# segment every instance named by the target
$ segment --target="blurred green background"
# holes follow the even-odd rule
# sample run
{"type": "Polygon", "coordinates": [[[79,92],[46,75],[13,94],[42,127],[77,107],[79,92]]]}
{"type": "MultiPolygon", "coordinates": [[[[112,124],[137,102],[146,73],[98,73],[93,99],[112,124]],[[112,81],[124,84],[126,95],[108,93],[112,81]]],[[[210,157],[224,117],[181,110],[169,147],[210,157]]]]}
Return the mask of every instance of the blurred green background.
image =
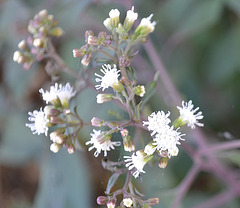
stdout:
{"type": "MultiPolygon", "coordinates": [[[[231,139],[237,139],[240,133],[239,127],[240,115],[240,0],[137,0],[133,1],[87,0],[0,0],[0,129],[0,207],[7,208],[58,208],[97,207],[95,200],[98,195],[103,195],[107,180],[111,173],[102,169],[100,159],[95,160],[92,153],[82,151],[69,156],[64,149],[57,154],[49,152],[49,141],[43,136],[33,136],[25,126],[27,122],[27,113],[43,105],[38,90],[46,82],[51,80],[44,71],[44,64],[36,64],[28,71],[23,70],[21,66],[12,61],[12,56],[17,47],[18,42],[27,37],[27,23],[39,10],[46,9],[59,20],[59,24],[65,32],[62,38],[54,40],[58,51],[69,66],[75,70],[82,68],[80,60],[72,58],[72,49],[83,45],[85,31],[90,29],[97,33],[104,29],[102,23],[112,8],[118,8],[121,13],[121,18],[125,18],[125,13],[133,5],[141,18],[154,14],[153,20],[157,22],[155,30],[150,37],[169,74],[182,96],[187,100],[192,99],[196,106],[200,107],[204,115],[204,131],[208,137],[210,144],[231,139]]],[[[191,159],[180,149],[181,155],[174,159],[164,171],[156,167],[146,167],[146,172],[151,172],[143,175],[143,183],[139,185],[139,189],[149,197],[160,197],[160,204],[156,207],[168,207],[173,196],[166,192],[177,185],[184,177],[192,163],[191,159]]],[[[200,201],[207,198],[224,188],[207,173],[201,173],[192,186],[190,192],[184,200],[184,207],[190,207],[200,201]]],[[[155,73],[147,53],[140,47],[139,57],[134,58],[133,64],[138,70],[136,74],[142,84],[150,82],[155,73]]],[[[86,119],[94,117],[88,103],[95,101],[88,97],[90,93],[84,93],[78,102],[86,119]]],[[[165,92],[159,92],[150,102],[150,107],[154,110],[167,109],[165,100],[160,97],[165,92]]],[[[234,168],[239,169],[239,152],[235,152],[234,168]]],[[[240,202],[236,200],[229,203],[227,207],[236,208],[240,206],[240,202]]],[[[62,81],[70,78],[62,76],[62,81]]],[[[100,109],[96,108],[97,116],[100,109]]]]}

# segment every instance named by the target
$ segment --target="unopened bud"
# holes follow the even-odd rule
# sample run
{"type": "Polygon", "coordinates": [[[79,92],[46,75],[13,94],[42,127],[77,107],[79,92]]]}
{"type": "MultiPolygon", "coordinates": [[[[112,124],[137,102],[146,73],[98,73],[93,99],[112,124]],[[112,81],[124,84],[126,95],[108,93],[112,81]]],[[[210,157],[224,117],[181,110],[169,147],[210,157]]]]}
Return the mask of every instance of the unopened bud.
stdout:
{"type": "Polygon", "coordinates": [[[19,42],[18,47],[20,49],[24,50],[29,49],[25,40],[23,40],[19,42]]]}
{"type": "Polygon", "coordinates": [[[53,124],[62,124],[63,122],[63,121],[60,117],[52,116],[50,118],[50,123],[53,124]]]}
{"type": "Polygon", "coordinates": [[[131,29],[134,22],[137,18],[138,17],[138,13],[134,13],[134,7],[132,7],[132,9],[127,11],[127,13],[126,17],[124,21],[123,27],[124,27],[126,31],[129,31],[131,29]]]}
{"type": "Polygon", "coordinates": [[[47,18],[51,23],[54,19],[54,16],[50,14],[47,16],[47,18]]]}
{"type": "Polygon", "coordinates": [[[132,140],[130,136],[125,136],[127,137],[123,137],[124,150],[130,152],[134,151],[135,149],[135,147],[132,140]]]}
{"type": "Polygon", "coordinates": [[[18,64],[22,64],[26,62],[26,58],[22,55],[20,55],[17,61],[18,64]]]}
{"type": "Polygon", "coordinates": [[[94,35],[93,31],[89,30],[88,29],[85,33],[85,41],[87,44],[89,36],[94,36],[94,35]]]}
{"type": "Polygon", "coordinates": [[[89,36],[87,42],[89,45],[99,45],[99,41],[98,37],[94,36],[89,36]]]}
{"type": "Polygon", "coordinates": [[[118,81],[118,82],[113,83],[111,87],[117,92],[122,92],[124,89],[123,84],[122,86],[121,82],[118,81]]]}
{"type": "Polygon", "coordinates": [[[56,143],[52,143],[50,146],[50,150],[54,153],[57,153],[60,149],[62,145],[56,143]]]}
{"type": "Polygon", "coordinates": [[[42,47],[43,45],[43,43],[41,39],[39,38],[37,38],[33,40],[33,46],[38,47],[42,47]]]}
{"type": "Polygon", "coordinates": [[[159,198],[151,198],[146,201],[148,205],[149,205],[153,206],[159,204],[159,198]]]}
{"type": "Polygon", "coordinates": [[[88,66],[91,60],[92,56],[91,54],[85,54],[82,59],[81,62],[84,66],[88,66]]]}
{"type": "Polygon", "coordinates": [[[96,117],[93,117],[91,120],[92,127],[93,126],[98,127],[105,126],[105,124],[104,120],[101,119],[96,117]]]}
{"type": "Polygon", "coordinates": [[[110,140],[112,136],[112,134],[106,134],[106,132],[103,132],[103,133],[98,136],[97,136],[96,140],[101,144],[105,142],[110,140]]]}
{"type": "Polygon", "coordinates": [[[85,50],[84,50],[80,48],[81,49],[73,49],[73,57],[76,58],[81,57],[86,53],[85,50]]]}
{"type": "Polygon", "coordinates": [[[67,149],[67,150],[69,154],[73,154],[75,152],[75,148],[73,144],[70,144],[67,149]]]}
{"type": "Polygon", "coordinates": [[[122,67],[129,67],[131,64],[131,60],[128,56],[122,55],[121,57],[120,55],[119,62],[119,66],[122,67]]]}
{"type": "Polygon", "coordinates": [[[145,93],[145,87],[142,85],[137,85],[139,86],[135,86],[134,89],[135,94],[141,97],[143,97],[145,93]]]}
{"type": "Polygon", "coordinates": [[[97,97],[97,103],[99,103],[99,104],[107,102],[112,100],[113,99],[113,95],[111,94],[98,94],[97,97]]]}
{"type": "Polygon", "coordinates": [[[19,52],[21,51],[15,51],[13,55],[13,60],[14,62],[18,62],[19,57],[23,55],[19,52]]]}
{"type": "Polygon", "coordinates": [[[104,205],[108,202],[108,198],[105,196],[98,196],[97,199],[97,204],[100,205],[104,205]]]}
{"type": "Polygon", "coordinates": [[[116,204],[116,200],[114,199],[110,200],[112,201],[107,202],[107,208],[115,208],[116,204]]]}
{"type": "Polygon", "coordinates": [[[169,158],[167,157],[162,157],[161,159],[160,157],[159,164],[158,162],[159,167],[163,169],[166,168],[166,167],[168,163],[169,158]]]}
{"type": "Polygon", "coordinates": [[[50,36],[51,35],[54,36],[59,37],[63,35],[63,31],[61,27],[56,27],[52,29],[49,31],[50,36]]]}
{"type": "Polygon", "coordinates": [[[39,17],[42,19],[47,17],[48,13],[46,9],[43,9],[45,10],[41,10],[38,14],[38,18],[39,17]]]}

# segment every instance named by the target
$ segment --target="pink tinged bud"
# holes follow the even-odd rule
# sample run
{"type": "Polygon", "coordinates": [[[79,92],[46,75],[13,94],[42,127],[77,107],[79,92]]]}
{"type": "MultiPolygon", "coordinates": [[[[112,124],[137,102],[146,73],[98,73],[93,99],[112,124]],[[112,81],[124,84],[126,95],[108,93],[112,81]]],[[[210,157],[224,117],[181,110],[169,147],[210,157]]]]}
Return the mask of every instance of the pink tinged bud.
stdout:
{"type": "Polygon", "coordinates": [[[93,117],[91,120],[92,127],[93,126],[98,127],[105,126],[105,124],[104,120],[101,119],[96,117],[93,117]]]}
{"type": "Polygon", "coordinates": [[[89,42],[88,41],[89,36],[94,36],[94,35],[93,31],[89,30],[88,29],[85,33],[85,42],[89,42]]]}
{"type": "Polygon", "coordinates": [[[88,66],[91,60],[92,56],[91,54],[85,54],[82,59],[81,62],[84,66],[88,66]]]}
{"type": "Polygon", "coordinates": [[[67,149],[67,150],[69,154],[73,154],[75,152],[75,148],[73,144],[70,144],[67,149]]]}
{"type": "Polygon", "coordinates": [[[88,38],[87,43],[90,45],[99,45],[99,38],[95,36],[91,36],[91,34],[88,38]]]}
{"type": "Polygon", "coordinates": [[[131,64],[131,60],[128,56],[122,55],[121,57],[120,55],[119,62],[119,66],[122,67],[129,67],[131,64]]]}
{"type": "Polygon", "coordinates": [[[73,49],[73,57],[77,58],[83,56],[85,53],[86,52],[81,49],[73,49]]]}
{"type": "Polygon", "coordinates": [[[53,124],[62,124],[63,122],[63,121],[60,117],[52,116],[50,118],[50,123],[53,124]]]}
{"type": "Polygon", "coordinates": [[[38,13],[38,17],[42,19],[47,17],[48,13],[49,12],[45,9],[43,10],[42,10],[38,13]]]}
{"type": "Polygon", "coordinates": [[[159,204],[159,198],[151,198],[146,201],[148,205],[153,206],[159,204]]]}
{"type": "Polygon", "coordinates": [[[112,200],[108,202],[107,203],[107,208],[115,208],[116,206],[116,200],[112,200]]]}
{"type": "Polygon", "coordinates": [[[108,198],[105,196],[98,196],[97,199],[97,204],[100,205],[104,205],[108,202],[108,198]]]}
{"type": "Polygon", "coordinates": [[[159,167],[163,169],[166,168],[166,167],[168,163],[169,158],[167,157],[162,157],[161,159],[160,157],[159,164],[158,162],[159,167]]]}
{"type": "Polygon", "coordinates": [[[23,68],[26,70],[29,70],[31,67],[32,66],[32,62],[26,62],[23,64],[23,68]]]}

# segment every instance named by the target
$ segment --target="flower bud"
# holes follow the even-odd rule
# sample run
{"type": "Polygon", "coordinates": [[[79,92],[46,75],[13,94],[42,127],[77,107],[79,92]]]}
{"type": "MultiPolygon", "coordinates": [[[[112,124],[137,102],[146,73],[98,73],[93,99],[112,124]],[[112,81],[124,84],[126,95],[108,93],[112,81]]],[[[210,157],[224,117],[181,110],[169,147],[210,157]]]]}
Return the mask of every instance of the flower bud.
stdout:
{"type": "Polygon", "coordinates": [[[22,64],[26,62],[27,61],[25,57],[22,55],[20,55],[17,61],[18,64],[22,64]]]}
{"type": "Polygon", "coordinates": [[[108,198],[105,196],[98,196],[97,199],[97,204],[100,205],[104,205],[108,202],[108,198]]]}
{"type": "Polygon", "coordinates": [[[57,153],[60,149],[62,145],[56,143],[52,143],[50,146],[50,150],[54,153],[57,153]]]}
{"type": "Polygon", "coordinates": [[[101,144],[105,142],[110,140],[112,136],[112,134],[107,134],[106,132],[102,132],[101,134],[97,136],[96,140],[101,144]]]}
{"type": "Polygon", "coordinates": [[[119,59],[119,66],[122,67],[129,67],[131,64],[131,60],[128,56],[122,55],[121,55],[119,59]]]}
{"type": "Polygon", "coordinates": [[[147,155],[152,155],[156,150],[156,146],[151,143],[153,142],[151,142],[145,146],[144,151],[147,155]]]}
{"type": "Polygon", "coordinates": [[[145,92],[145,87],[142,85],[137,85],[139,86],[135,86],[134,89],[134,93],[139,96],[142,97],[144,96],[145,92]]]}
{"type": "Polygon", "coordinates": [[[117,27],[119,23],[119,19],[120,11],[119,13],[118,9],[112,9],[109,13],[109,18],[106,19],[106,21],[105,19],[103,23],[108,30],[111,31],[115,28],[117,28],[117,27]]]}
{"type": "Polygon", "coordinates": [[[91,120],[92,127],[93,126],[98,127],[105,126],[105,124],[104,120],[101,119],[96,117],[93,117],[91,120]]]}
{"type": "Polygon", "coordinates": [[[166,167],[168,163],[169,158],[167,157],[164,157],[160,158],[158,165],[159,167],[163,169],[166,168],[166,167]]]}
{"type": "Polygon", "coordinates": [[[118,81],[118,82],[113,83],[111,87],[117,92],[122,92],[124,89],[123,84],[122,86],[121,82],[118,81]]]}
{"type": "Polygon", "coordinates": [[[124,150],[130,152],[134,151],[135,149],[135,147],[132,140],[130,136],[125,136],[127,137],[123,137],[124,150]]]}
{"type": "Polygon", "coordinates": [[[114,199],[113,199],[108,202],[107,203],[107,208],[115,208],[116,204],[116,200],[114,199]]]}
{"type": "Polygon", "coordinates": [[[18,47],[20,49],[25,50],[29,50],[28,45],[27,47],[27,42],[24,40],[23,40],[19,42],[18,47]]]}
{"type": "Polygon", "coordinates": [[[85,54],[82,59],[81,62],[84,66],[88,66],[91,60],[92,56],[91,54],[85,54]]]}
{"type": "Polygon", "coordinates": [[[39,38],[37,38],[33,40],[33,46],[38,47],[43,47],[43,41],[39,38]]]}
{"type": "Polygon", "coordinates": [[[73,51],[73,57],[76,58],[83,56],[86,52],[86,51],[81,48],[79,49],[73,49],[72,53],[73,51]]]}
{"type": "Polygon", "coordinates": [[[38,17],[42,19],[46,18],[48,16],[48,12],[45,8],[44,10],[42,10],[38,13],[38,17]]]}
{"type": "Polygon", "coordinates": [[[65,130],[65,128],[63,132],[58,130],[54,131],[55,132],[50,133],[50,140],[54,142],[55,143],[59,144],[63,144],[67,137],[67,136],[63,134],[65,130]]]}
{"type": "Polygon", "coordinates": [[[85,41],[87,44],[89,36],[94,36],[94,35],[93,31],[89,30],[88,29],[85,33],[85,41]]]}
{"type": "Polygon", "coordinates": [[[14,62],[18,62],[18,60],[20,57],[21,56],[22,56],[21,52],[19,51],[15,51],[13,55],[13,60],[14,62]]]}
{"type": "Polygon", "coordinates": [[[97,103],[99,103],[99,104],[107,102],[113,100],[113,95],[111,94],[98,94],[97,97],[97,103]]]}
{"type": "Polygon", "coordinates": [[[90,45],[99,45],[99,38],[95,36],[90,36],[92,35],[88,36],[87,44],[88,43],[90,45]]]}
{"type": "Polygon", "coordinates": [[[75,148],[73,144],[72,144],[68,145],[68,146],[67,150],[69,154],[73,154],[75,152],[75,148]]]}
{"type": "Polygon", "coordinates": [[[134,6],[130,9],[132,10],[128,10],[127,13],[126,18],[125,18],[123,26],[126,31],[129,31],[131,29],[134,22],[137,18],[138,17],[138,13],[134,13],[134,6]]]}
{"type": "Polygon", "coordinates": [[[149,205],[153,206],[159,204],[159,198],[151,198],[146,201],[148,205],[149,205]]]}
{"type": "Polygon", "coordinates": [[[50,118],[50,123],[53,124],[62,124],[63,122],[63,121],[60,117],[52,116],[50,118]]]}
{"type": "Polygon", "coordinates": [[[59,37],[63,35],[63,31],[61,27],[56,27],[52,29],[49,31],[50,36],[51,35],[54,36],[59,37]]]}

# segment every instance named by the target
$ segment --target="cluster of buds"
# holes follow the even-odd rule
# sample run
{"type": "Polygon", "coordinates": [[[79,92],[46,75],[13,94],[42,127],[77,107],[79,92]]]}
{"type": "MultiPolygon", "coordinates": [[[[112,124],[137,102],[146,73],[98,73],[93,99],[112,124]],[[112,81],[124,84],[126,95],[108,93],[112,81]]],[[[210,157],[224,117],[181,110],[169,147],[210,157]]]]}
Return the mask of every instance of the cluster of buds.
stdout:
{"type": "Polygon", "coordinates": [[[81,47],[77,49],[73,49],[73,57],[77,58],[82,57],[81,62],[84,66],[88,66],[90,62],[92,57],[92,53],[99,49],[100,49],[101,46],[107,46],[111,44],[112,40],[112,36],[107,34],[106,32],[100,32],[96,37],[92,31],[86,31],[85,34],[85,40],[86,44],[81,47]]]}
{"type": "Polygon", "coordinates": [[[30,68],[35,61],[41,61],[43,58],[46,51],[48,40],[49,37],[53,36],[58,37],[62,35],[63,34],[63,30],[59,27],[57,26],[58,22],[54,19],[53,15],[48,14],[47,10],[43,10],[36,14],[33,19],[29,21],[28,28],[28,32],[32,34],[28,36],[27,40],[23,40],[19,42],[18,47],[21,51],[15,51],[13,56],[13,60],[19,64],[23,64],[23,68],[27,70],[30,69],[30,68]]]}

